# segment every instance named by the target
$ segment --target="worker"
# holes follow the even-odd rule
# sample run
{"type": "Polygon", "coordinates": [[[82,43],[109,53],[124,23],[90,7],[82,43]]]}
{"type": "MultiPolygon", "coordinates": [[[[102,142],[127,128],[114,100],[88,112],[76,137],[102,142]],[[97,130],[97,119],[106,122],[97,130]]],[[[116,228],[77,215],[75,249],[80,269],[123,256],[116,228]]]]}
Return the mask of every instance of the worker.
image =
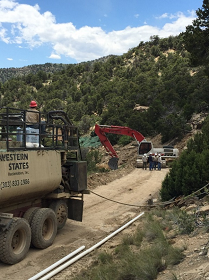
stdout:
{"type": "Polygon", "coordinates": [[[40,114],[38,110],[37,109],[37,105],[36,101],[32,100],[30,103],[30,108],[26,113],[26,123],[27,127],[33,128],[35,129],[39,129],[39,124],[41,127],[41,134],[47,134],[46,131],[46,122],[44,121],[40,121],[40,114]]]}
{"type": "Polygon", "coordinates": [[[29,107],[30,105],[30,109],[26,112],[26,125],[29,127],[38,129],[39,127],[39,111],[35,108],[37,108],[37,104],[36,101],[31,101],[29,107]]]}
{"type": "Polygon", "coordinates": [[[158,163],[158,156],[156,152],[153,158],[153,166],[154,164],[153,168],[156,170],[158,163]]]}
{"type": "Polygon", "coordinates": [[[158,159],[158,170],[160,171],[161,170],[162,160],[161,154],[159,154],[158,159]]]}
{"type": "Polygon", "coordinates": [[[147,156],[145,153],[142,157],[143,166],[143,170],[144,168],[146,171],[147,167],[147,156]]]}
{"type": "Polygon", "coordinates": [[[149,159],[149,170],[152,171],[153,169],[153,162],[152,153],[150,153],[149,156],[148,161],[149,159]]]}

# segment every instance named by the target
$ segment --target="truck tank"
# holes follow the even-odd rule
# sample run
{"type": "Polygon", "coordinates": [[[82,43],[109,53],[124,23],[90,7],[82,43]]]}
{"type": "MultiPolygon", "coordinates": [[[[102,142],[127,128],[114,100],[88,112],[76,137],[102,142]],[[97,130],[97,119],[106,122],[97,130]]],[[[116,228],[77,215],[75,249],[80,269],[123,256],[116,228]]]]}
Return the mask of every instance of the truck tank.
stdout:
{"type": "Polygon", "coordinates": [[[1,172],[0,191],[0,210],[12,205],[25,203],[31,200],[39,199],[41,197],[55,190],[60,185],[62,177],[61,163],[61,159],[60,154],[55,151],[50,151],[45,150],[41,151],[16,151],[7,153],[3,152],[0,152],[0,168],[1,172]]]}
{"type": "Polygon", "coordinates": [[[0,261],[9,264],[14,264],[19,262],[26,257],[31,244],[36,248],[44,249],[52,245],[58,231],[63,228],[68,219],[82,221],[83,209],[83,200],[84,194],[88,194],[87,185],[87,162],[83,161],[79,144],[78,129],[71,122],[64,111],[51,111],[46,114],[39,113],[39,118],[40,122],[35,124],[26,123],[25,119],[27,111],[14,108],[0,108],[0,217],[0,261]]]}

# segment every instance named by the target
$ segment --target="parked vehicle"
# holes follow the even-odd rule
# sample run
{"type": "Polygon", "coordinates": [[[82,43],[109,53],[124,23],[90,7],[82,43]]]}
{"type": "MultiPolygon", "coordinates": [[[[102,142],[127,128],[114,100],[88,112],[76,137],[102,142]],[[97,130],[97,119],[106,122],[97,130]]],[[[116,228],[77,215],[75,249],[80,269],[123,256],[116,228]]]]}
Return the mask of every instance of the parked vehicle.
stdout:
{"type": "Polygon", "coordinates": [[[45,115],[40,114],[40,118],[41,122],[34,127],[29,125],[25,122],[26,111],[12,108],[1,108],[0,111],[0,219],[0,261],[9,264],[14,264],[25,258],[29,249],[31,244],[35,247],[43,249],[52,245],[58,230],[62,229],[66,223],[67,219],[82,221],[83,207],[83,195],[88,192],[87,187],[87,163],[82,160],[78,138],[78,129],[71,123],[64,111],[52,111],[45,115]],[[46,130],[42,131],[43,122],[46,130]]]}

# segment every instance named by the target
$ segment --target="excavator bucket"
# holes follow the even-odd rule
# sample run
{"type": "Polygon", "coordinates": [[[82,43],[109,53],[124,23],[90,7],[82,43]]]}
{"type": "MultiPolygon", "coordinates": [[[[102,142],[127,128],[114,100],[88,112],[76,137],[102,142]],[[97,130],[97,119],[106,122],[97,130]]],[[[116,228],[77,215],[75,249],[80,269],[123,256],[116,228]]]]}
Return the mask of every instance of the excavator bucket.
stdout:
{"type": "Polygon", "coordinates": [[[113,157],[109,160],[108,165],[110,168],[110,169],[114,170],[118,169],[118,160],[120,160],[116,157],[113,157]]]}

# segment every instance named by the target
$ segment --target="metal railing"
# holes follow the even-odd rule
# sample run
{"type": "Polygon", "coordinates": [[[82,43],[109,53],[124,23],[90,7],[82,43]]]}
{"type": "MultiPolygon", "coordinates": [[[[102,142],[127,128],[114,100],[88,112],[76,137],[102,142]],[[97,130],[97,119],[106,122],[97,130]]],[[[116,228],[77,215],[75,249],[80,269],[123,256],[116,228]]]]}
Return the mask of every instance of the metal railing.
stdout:
{"type": "Polygon", "coordinates": [[[23,110],[12,108],[4,107],[6,108],[0,108],[0,151],[3,150],[9,151],[16,150],[26,150],[30,149],[34,150],[41,149],[56,150],[58,149],[78,152],[80,150],[78,134],[78,128],[71,123],[64,111],[51,111],[47,114],[45,114],[38,112],[40,121],[37,123],[26,123],[26,116],[27,110],[23,110]]]}

